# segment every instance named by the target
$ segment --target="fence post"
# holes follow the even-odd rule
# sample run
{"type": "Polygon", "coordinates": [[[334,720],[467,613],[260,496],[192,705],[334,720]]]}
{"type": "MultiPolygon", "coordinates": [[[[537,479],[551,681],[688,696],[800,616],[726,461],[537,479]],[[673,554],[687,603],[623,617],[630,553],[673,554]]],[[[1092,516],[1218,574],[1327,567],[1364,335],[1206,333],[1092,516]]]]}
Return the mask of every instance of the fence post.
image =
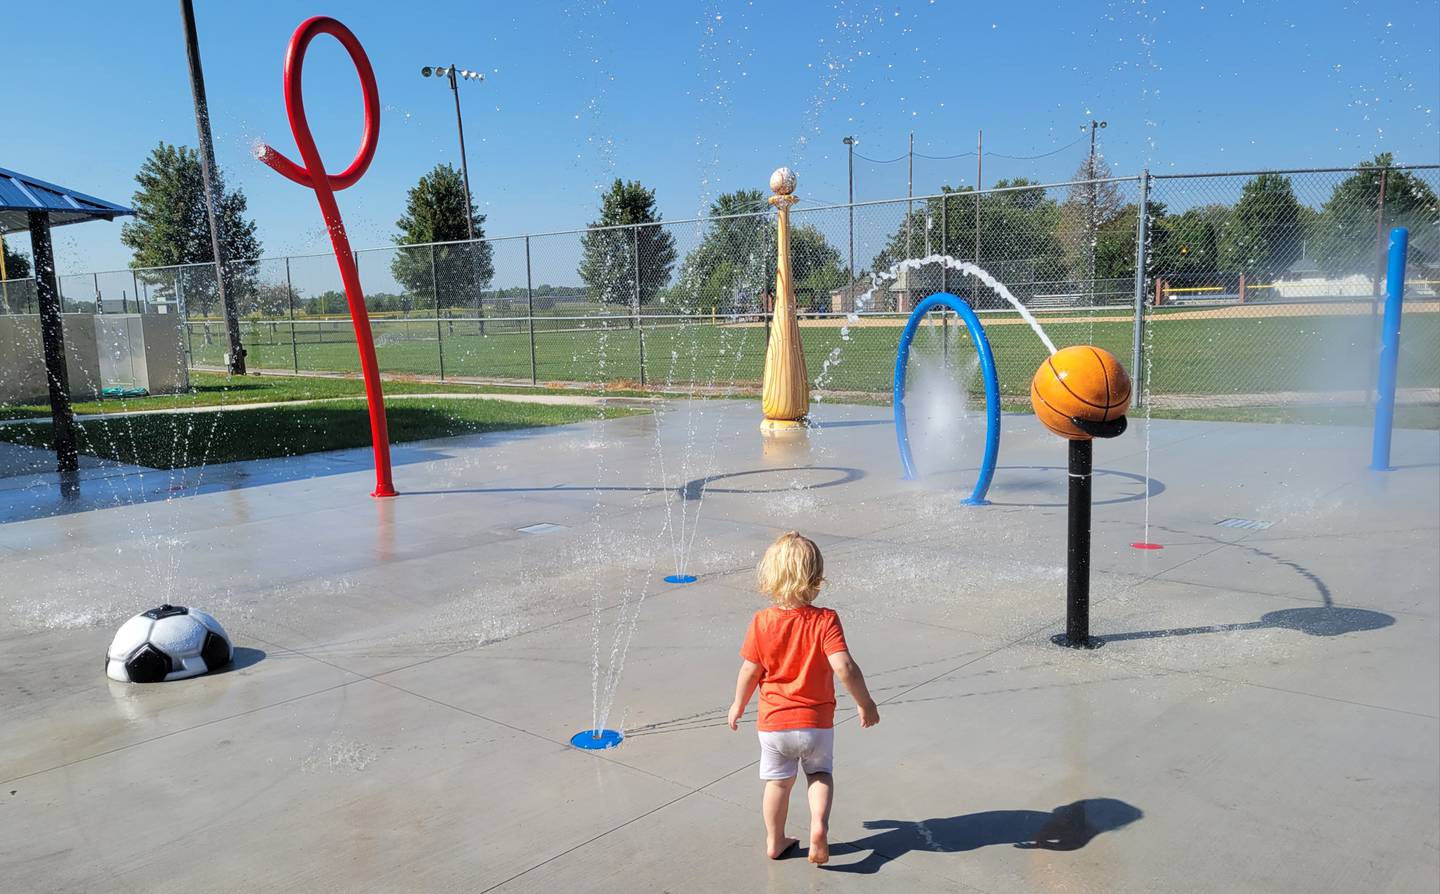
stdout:
{"type": "Polygon", "coordinates": [[[633,261],[632,292],[632,312],[631,329],[637,325],[640,309],[640,265],[638,239],[638,225],[633,225],[631,230],[632,234],[632,257],[633,261]]]}
{"type": "Polygon", "coordinates": [[[138,276],[136,271],[132,267],[132,290],[135,291],[137,299],[137,313],[144,313],[144,307],[141,301],[141,293],[138,282],[138,276]]]}
{"type": "MultiPolygon", "coordinates": [[[[941,224],[940,251],[942,255],[948,256],[948,217],[947,213],[949,194],[942,194],[941,201],[941,224]]],[[[941,264],[941,291],[949,293],[948,280],[948,265],[941,264]]]]}
{"type": "Polygon", "coordinates": [[[437,338],[437,350],[439,370],[439,377],[441,382],[445,380],[443,349],[443,335],[440,312],[435,244],[429,245],[431,257],[430,262],[432,277],[432,294],[435,313],[437,338]]]}
{"type": "Polygon", "coordinates": [[[1146,378],[1143,363],[1145,315],[1144,311],[1146,266],[1148,258],[1147,246],[1148,230],[1148,203],[1150,183],[1150,176],[1146,168],[1140,177],[1140,196],[1137,218],[1137,236],[1136,265],[1134,275],[1134,296],[1135,318],[1133,330],[1133,345],[1131,374],[1132,384],[1132,401],[1135,407],[1141,406],[1145,395],[1146,378]]]}
{"type": "Polygon", "coordinates": [[[525,237],[525,250],[527,289],[527,317],[529,333],[530,351],[530,362],[532,385],[538,384],[536,356],[536,345],[535,320],[533,298],[533,284],[530,241],[528,233],[525,237]]]}
{"type": "Polygon", "coordinates": [[[290,256],[285,256],[285,265],[288,306],[291,325],[292,358],[295,375],[299,376],[298,353],[298,345],[295,321],[295,296],[291,271],[290,256]]]}
{"type": "Polygon", "coordinates": [[[643,324],[637,328],[639,348],[639,381],[642,388],[646,385],[646,363],[643,324]]]}

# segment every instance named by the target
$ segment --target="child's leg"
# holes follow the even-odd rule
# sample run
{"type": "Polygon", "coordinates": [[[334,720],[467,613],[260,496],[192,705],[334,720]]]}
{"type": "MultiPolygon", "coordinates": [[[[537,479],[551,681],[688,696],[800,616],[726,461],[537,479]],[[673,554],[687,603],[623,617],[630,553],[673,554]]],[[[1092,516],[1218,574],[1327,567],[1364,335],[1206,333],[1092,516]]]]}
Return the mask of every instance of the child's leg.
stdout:
{"type": "Polygon", "coordinates": [[[828,862],[829,857],[828,834],[828,823],[833,797],[833,777],[831,773],[807,773],[808,798],[811,814],[811,841],[809,862],[820,864],[828,862]]]}
{"type": "Polygon", "coordinates": [[[767,831],[767,855],[772,859],[778,859],[788,848],[797,843],[797,839],[785,837],[785,829],[791,792],[796,778],[792,776],[785,779],[775,779],[767,780],[763,791],[762,802],[762,811],[767,831]]]}

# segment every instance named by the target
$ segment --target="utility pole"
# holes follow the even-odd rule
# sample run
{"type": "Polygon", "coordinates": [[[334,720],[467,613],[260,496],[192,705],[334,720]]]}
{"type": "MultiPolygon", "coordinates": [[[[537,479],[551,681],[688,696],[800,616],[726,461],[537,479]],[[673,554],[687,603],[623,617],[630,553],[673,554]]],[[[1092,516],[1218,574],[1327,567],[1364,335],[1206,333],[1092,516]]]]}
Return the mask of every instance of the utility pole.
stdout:
{"type": "Polygon", "coordinates": [[[1098,184],[1096,182],[1096,130],[1107,127],[1107,122],[1092,119],[1089,123],[1090,133],[1090,147],[1087,168],[1087,193],[1089,202],[1088,253],[1088,283],[1087,287],[1088,305],[1093,306],[1095,293],[1096,263],[1096,243],[1098,238],[1097,205],[1098,184]]]}
{"type": "Polygon", "coordinates": [[[907,187],[907,213],[906,222],[907,236],[906,255],[912,255],[914,251],[913,240],[913,180],[914,134],[912,130],[909,135],[908,162],[907,187]]]}
{"type": "Polygon", "coordinates": [[[977,168],[975,204],[975,241],[974,256],[977,267],[980,261],[980,244],[981,222],[980,213],[980,197],[979,192],[982,185],[983,130],[977,128],[977,168]]]}
{"type": "Polygon", "coordinates": [[[234,297],[228,287],[227,259],[225,254],[215,192],[215,187],[218,176],[214,159],[213,145],[192,0],[179,0],[185,34],[187,56],[200,150],[203,188],[216,274],[217,289],[224,312],[229,345],[228,371],[232,375],[246,374],[245,350],[242,346],[234,297]]]}
{"type": "Polygon", "coordinates": [[[850,300],[855,302],[855,282],[856,284],[854,257],[854,183],[853,172],[854,146],[858,141],[852,136],[845,136],[842,141],[848,148],[848,201],[849,223],[849,252],[850,300]]]}

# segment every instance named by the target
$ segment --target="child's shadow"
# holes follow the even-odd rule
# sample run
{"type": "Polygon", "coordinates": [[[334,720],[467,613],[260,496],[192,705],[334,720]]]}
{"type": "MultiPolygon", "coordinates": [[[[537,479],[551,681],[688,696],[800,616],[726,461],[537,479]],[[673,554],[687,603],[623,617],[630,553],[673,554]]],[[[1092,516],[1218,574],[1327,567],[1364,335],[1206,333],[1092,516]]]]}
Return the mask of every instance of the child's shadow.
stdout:
{"type": "Polygon", "coordinates": [[[837,846],[831,853],[837,856],[856,851],[871,850],[870,854],[856,863],[826,865],[826,869],[839,872],[870,874],[878,872],[883,865],[912,851],[925,851],[947,853],[969,851],[992,845],[1010,844],[1017,848],[1077,851],[1098,835],[1130,824],[1144,816],[1141,810],[1119,799],[1097,798],[1077,801],[1048,812],[1025,810],[991,811],[919,821],[876,820],[863,823],[865,829],[882,830],[865,838],[837,846]]]}

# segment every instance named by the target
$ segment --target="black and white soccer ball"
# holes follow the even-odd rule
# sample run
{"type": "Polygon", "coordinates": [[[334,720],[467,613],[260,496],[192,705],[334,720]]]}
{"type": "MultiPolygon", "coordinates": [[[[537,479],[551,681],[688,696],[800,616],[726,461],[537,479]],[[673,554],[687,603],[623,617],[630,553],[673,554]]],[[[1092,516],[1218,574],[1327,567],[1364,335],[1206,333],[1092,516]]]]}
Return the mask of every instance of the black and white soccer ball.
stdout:
{"type": "Polygon", "coordinates": [[[177,680],[200,675],[229,664],[233,658],[233,649],[228,636],[218,621],[206,612],[191,608],[165,604],[129,618],[118,630],[107,652],[106,672],[109,678],[117,681],[143,683],[177,680]]]}

